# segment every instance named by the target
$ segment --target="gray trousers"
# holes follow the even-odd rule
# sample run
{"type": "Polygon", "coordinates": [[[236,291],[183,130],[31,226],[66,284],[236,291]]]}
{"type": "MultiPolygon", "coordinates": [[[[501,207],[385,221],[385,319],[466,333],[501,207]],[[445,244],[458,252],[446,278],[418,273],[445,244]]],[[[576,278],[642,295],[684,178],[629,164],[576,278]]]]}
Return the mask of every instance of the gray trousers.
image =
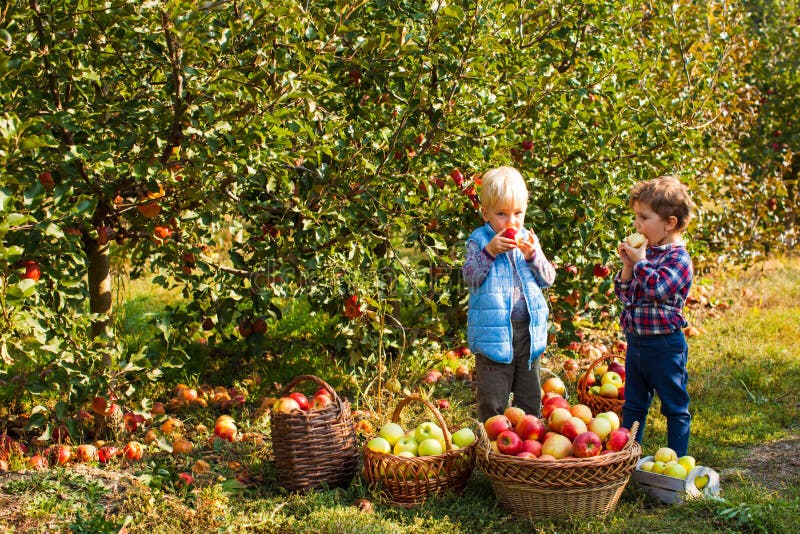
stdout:
{"type": "Polygon", "coordinates": [[[476,363],[475,367],[479,418],[482,422],[494,415],[502,414],[509,404],[509,396],[513,392],[513,405],[522,409],[528,414],[540,416],[541,406],[540,362],[538,358],[532,362],[529,369],[530,343],[529,322],[512,321],[513,331],[513,361],[507,364],[497,363],[479,353],[475,354],[476,363]]]}

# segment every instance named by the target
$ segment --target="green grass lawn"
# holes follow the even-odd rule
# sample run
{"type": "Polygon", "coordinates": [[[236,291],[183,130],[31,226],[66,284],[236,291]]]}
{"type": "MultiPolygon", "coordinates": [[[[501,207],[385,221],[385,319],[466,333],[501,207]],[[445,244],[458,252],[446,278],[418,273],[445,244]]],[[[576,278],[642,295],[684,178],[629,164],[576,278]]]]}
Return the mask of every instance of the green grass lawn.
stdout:
{"type": "MultiPolygon", "coordinates": [[[[175,457],[155,451],[148,460],[132,465],[120,464],[100,469],[53,469],[33,474],[0,475],[0,531],[54,532],[117,532],[124,524],[127,532],[245,532],[418,533],[548,532],[571,533],[618,532],[790,532],[800,520],[800,486],[793,448],[772,459],[771,477],[752,469],[751,454],[797,436],[800,392],[800,259],[767,262],[753,269],[699,282],[708,284],[714,305],[693,311],[689,319],[703,332],[690,340],[690,386],[693,420],[690,454],[722,474],[722,497],[667,507],[648,498],[629,483],[615,511],[608,516],[531,521],[513,516],[497,504],[490,482],[476,470],[462,495],[447,495],[408,510],[391,505],[357,478],[349,488],[290,495],[278,487],[270,453],[270,442],[241,441],[225,447],[208,447],[199,434],[193,438],[197,446],[191,457],[175,457]],[[189,491],[179,484],[176,474],[188,471],[197,459],[209,460],[212,473],[198,476],[199,488],[189,491]],[[115,491],[108,477],[124,482],[133,476],[137,482],[123,484],[124,491],[115,491]],[[355,505],[358,499],[370,499],[373,509],[367,512],[355,505]]],[[[313,321],[303,307],[288,310],[283,324],[271,325],[273,334],[288,334],[292,324],[303,324],[304,334],[285,346],[287,352],[247,362],[253,367],[234,376],[260,375],[265,383],[275,380],[285,381],[294,374],[313,373],[324,377],[354,401],[354,409],[365,408],[356,392],[366,384],[347,375],[345,366],[315,352],[313,321]]],[[[474,393],[467,382],[455,381],[442,385],[422,386],[420,391],[431,398],[448,398],[453,408],[443,413],[452,424],[474,414],[474,393]]],[[[161,301],[170,295],[142,297],[134,288],[125,305],[127,318],[158,312],[161,301]]],[[[665,443],[665,425],[654,403],[643,445],[644,454],[651,454],[665,443]]],[[[256,400],[234,414],[242,430],[269,435],[267,418],[252,418],[256,400]]],[[[189,429],[200,422],[213,425],[213,412],[199,410],[180,414],[189,429]]],[[[188,380],[225,382],[235,375],[188,376],[188,380]]],[[[396,399],[388,401],[382,412],[386,418],[396,399]]],[[[171,384],[164,384],[163,398],[169,397],[171,384]]]]}

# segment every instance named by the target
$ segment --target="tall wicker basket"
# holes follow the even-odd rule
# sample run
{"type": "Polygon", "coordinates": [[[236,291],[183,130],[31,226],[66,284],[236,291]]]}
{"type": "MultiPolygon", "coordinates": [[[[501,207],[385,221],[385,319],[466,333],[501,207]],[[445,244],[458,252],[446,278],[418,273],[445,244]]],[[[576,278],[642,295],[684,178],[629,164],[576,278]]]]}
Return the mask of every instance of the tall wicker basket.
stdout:
{"type": "Polygon", "coordinates": [[[426,400],[416,395],[410,395],[400,401],[394,411],[391,420],[398,424],[403,409],[412,402],[422,403],[435,417],[438,424],[444,432],[446,449],[444,453],[436,456],[406,457],[376,452],[364,446],[362,476],[369,485],[379,490],[394,504],[404,507],[412,507],[435,495],[451,490],[457,492],[463,491],[474,467],[476,446],[477,442],[460,449],[454,449],[451,439],[451,434],[439,410],[426,400]]]}
{"type": "Polygon", "coordinates": [[[358,460],[358,449],[354,423],[348,401],[341,398],[331,386],[321,379],[312,375],[300,375],[283,388],[282,394],[286,395],[301,382],[313,382],[329,391],[334,402],[326,407],[306,412],[294,411],[290,413],[271,413],[270,418],[274,457],[279,485],[291,491],[305,491],[323,487],[345,487],[350,484],[357,470],[358,460]]]}
{"type": "Polygon", "coordinates": [[[585,379],[586,375],[594,372],[594,369],[604,361],[617,359],[624,363],[625,358],[623,356],[609,353],[593,361],[587,370],[585,374],[581,375],[577,383],[577,391],[579,402],[588,406],[591,410],[593,415],[604,412],[611,411],[622,417],[622,411],[624,404],[624,400],[601,397],[597,395],[591,395],[589,392],[589,387],[585,379]]]}
{"type": "Polygon", "coordinates": [[[545,460],[525,459],[498,453],[492,450],[484,429],[480,425],[480,437],[477,450],[477,465],[490,481],[500,504],[517,516],[538,519],[562,516],[584,516],[603,515],[613,511],[641,455],[641,448],[634,438],[639,423],[635,423],[629,441],[621,451],[590,458],[579,459],[545,460]]]}

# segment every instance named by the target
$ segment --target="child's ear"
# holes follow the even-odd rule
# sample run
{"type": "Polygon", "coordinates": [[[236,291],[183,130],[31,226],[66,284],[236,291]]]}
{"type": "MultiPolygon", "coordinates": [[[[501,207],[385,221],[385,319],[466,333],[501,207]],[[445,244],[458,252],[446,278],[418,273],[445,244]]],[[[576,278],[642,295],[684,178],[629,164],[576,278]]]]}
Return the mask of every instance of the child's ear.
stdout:
{"type": "Polygon", "coordinates": [[[677,228],[678,222],[678,220],[676,216],[670,216],[665,221],[666,225],[665,226],[667,231],[673,231],[677,228]]]}
{"type": "Polygon", "coordinates": [[[480,209],[480,214],[482,218],[484,221],[485,223],[488,219],[487,218],[486,208],[483,206],[481,206],[480,209]]]}

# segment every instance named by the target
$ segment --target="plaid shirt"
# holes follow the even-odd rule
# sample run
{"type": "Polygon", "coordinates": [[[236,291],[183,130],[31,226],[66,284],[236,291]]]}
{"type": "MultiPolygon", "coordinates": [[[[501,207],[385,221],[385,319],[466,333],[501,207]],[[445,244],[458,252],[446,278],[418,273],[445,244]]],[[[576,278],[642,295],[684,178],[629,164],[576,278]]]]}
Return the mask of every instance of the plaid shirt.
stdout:
{"type": "Polygon", "coordinates": [[[615,292],[624,306],[620,319],[622,331],[642,335],[669,334],[688,325],[681,311],[692,284],[693,270],[691,259],[683,243],[673,243],[668,245],[649,247],[645,259],[634,264],[632,280],[622,281],[618,272],[614,280],[615,292]]]}

